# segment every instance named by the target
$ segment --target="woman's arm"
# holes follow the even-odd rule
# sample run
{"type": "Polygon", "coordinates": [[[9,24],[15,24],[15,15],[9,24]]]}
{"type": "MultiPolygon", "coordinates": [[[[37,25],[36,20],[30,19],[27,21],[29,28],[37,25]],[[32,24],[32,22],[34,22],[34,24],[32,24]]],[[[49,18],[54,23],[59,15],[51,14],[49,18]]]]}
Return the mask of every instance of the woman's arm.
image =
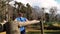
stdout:
{"type": "Polygon", "coordinates": [[[37,20],[33,20],[31,21],[27,21],[24,23],[19,22],[19,26],[25,26],[38,23],[41,22],[37,20]]]}

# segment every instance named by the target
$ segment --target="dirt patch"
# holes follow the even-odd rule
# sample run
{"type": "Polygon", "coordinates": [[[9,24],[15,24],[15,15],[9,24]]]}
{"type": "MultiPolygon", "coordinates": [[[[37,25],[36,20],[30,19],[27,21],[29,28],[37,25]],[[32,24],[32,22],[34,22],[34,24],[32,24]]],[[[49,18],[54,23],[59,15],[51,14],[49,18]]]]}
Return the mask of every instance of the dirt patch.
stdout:
{"type": "Polygon", "coordinates": [[[0,32],[0,34],[6,34],[6,32],[0,32]]]}

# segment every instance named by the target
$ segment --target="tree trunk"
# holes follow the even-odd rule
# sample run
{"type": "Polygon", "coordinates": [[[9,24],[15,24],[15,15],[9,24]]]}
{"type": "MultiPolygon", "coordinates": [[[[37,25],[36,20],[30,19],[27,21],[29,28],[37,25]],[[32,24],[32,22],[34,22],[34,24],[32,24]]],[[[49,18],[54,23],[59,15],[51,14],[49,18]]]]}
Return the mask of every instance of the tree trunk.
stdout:
{"type": "Polygon", "coordinates": [[[6,34],[20,34],[20,29],[19,31],[18,24],[15,22],[16,23],[12,22],[7,22],[6,25],[6,34]]]}

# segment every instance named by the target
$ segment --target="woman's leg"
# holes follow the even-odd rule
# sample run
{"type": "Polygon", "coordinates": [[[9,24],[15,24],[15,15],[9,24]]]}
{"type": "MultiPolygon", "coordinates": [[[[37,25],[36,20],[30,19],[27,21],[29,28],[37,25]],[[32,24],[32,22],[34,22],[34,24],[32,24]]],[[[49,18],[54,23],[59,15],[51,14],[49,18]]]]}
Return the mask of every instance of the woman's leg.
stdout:
{"type": "Polygon", "coordinates": [[[20,34],[26,34],[25,30],[24,30],[20,32],[22,33],[20,34]]]}

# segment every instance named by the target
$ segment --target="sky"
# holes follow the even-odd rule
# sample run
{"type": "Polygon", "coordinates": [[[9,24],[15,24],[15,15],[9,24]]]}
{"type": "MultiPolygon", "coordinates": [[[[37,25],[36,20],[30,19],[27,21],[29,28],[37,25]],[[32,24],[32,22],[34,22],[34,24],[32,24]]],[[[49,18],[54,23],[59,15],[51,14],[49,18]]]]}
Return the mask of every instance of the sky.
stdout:
{"type": "Polygon", "coordinates": [[[58,2],[56,3],[60,3],[60,0],[54,0],[58,2]]]}
{"type": "MultiPolygon", "coordinates": [[[[15,0],[11,2],[10,3],[10,4],[14,4],[14,1],[21,2],[24,4],[25,4],[29,3],[32,7],[35,6],[43,7],[47,8],[56,7],[59,9],[60,9],[60,0],[15,0]]],[[[57,12],[60,13],[60,11],[57,12]]],[[[48,12],[48,11],[47,10],[47,12],[48,12]]]]}
{"type": "Polygon", "coordinates": [[[57,6],[59,6],[60,2],[60,0],[15,0],[15,1],[24,3],[24,4],[28,3],[32,6],[34,6],[45,7],[57,6]]]}

